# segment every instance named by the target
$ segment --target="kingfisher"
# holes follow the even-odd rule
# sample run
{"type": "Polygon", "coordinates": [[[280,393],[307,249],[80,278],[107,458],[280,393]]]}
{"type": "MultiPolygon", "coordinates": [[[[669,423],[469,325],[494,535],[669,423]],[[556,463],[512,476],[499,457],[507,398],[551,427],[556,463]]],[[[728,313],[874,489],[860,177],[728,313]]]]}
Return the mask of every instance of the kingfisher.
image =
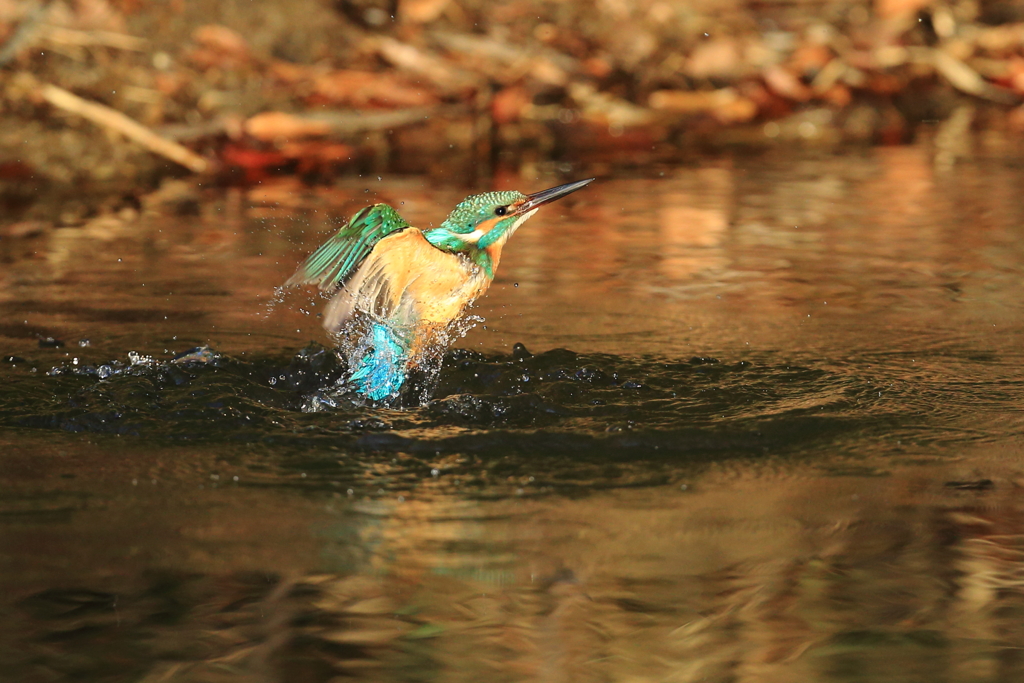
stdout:
{"type": "Polygon", "coordinates": [[[322,314],[323,325],[349,359],[348,382],[355,392],[377,402],[393,402],[413,370],[435,371],[448,345],[459,334],[458,325],[468,307],[489,289],[506,242],[541,206],[578,190],[595,180],[591,178],[561,185],[528,195],[515,191],[494,191],[467,197],[435,228],[421,229],[409,225],[392,206],[381,203],[359,209],[341,229],[307,258],[284,286],[315,285],[330,298],[322,314]]]}

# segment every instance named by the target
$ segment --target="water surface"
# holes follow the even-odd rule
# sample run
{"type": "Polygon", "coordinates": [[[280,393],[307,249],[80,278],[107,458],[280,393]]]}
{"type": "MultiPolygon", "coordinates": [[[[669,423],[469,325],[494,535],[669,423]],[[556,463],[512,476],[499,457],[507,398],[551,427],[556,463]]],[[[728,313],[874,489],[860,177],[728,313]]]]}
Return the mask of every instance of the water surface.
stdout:
{"type": "MultiPolygon", "coordinates": [[[[491,293],[472,311],[484,319],[447,357],[439,382],[423,405],[399,411],[359,406],[328,391],[341,371],[317,324],[318,297],[297,291],[275,305],[274,289],[340,219],[371,200],[393,202],[413,224],[436,223],[468,190],[397,177],[310,188],[285,180],[250,190],[198,190],[197,211],[167,202],[8,245],[0,299],[0,567],[0,658],[11,681],[323,681],[357,678],[378,681],[1016,681],[1024,674],[1024,514],[1021,454],[1024,169],[1002,150],[986,150],[938,171],[927,143],[870,152],[722,157],[599,182],[538,214],[509,243],[491,293]]],[[[497,183],[530,192],[564,180],[547,177],[497,183]]]]}

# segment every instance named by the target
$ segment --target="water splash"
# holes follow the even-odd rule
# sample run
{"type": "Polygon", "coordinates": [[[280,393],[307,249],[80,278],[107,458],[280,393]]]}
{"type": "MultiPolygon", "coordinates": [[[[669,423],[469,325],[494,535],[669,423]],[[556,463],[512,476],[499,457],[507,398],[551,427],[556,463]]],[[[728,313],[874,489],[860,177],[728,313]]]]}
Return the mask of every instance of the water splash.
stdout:
{"type": "Polygon", "coordinates": [[[477,325],[486,321],[483,317],[476,315],[466,315],[454,321],[434,335],[428,344],[429,348],[417,368],[419,374],[418,381],[410,385],[410,398],[414,399],[416,405],[425,405],[429,403],[438,387],[438,381],[446,353],[453,347],[456,342],[464,337],[477,325]]]}
{"type": "Polygon", "coordinates": [[[301,409],[305,412],[317,412],[367,404],[393,408],[410,408],[425,405],[433,398],[446,352],[460,339],[485,319],[476,315],[466,315],[441,328],[426,331],[394,326],[385,321],[364,315],[357,315],[345,325],[341,332],[332,336],[336,346],[337,357],[348,370],[331,386],[317,391],[305,400],[301,409]],[[403,363],[402,373],[406,375],[404,384],[382,395],[368,399],[362,396],[359,383],[365,376],[366,359],[376,353],[373,345],[381,343],[379,337],[372,332],[383,327],[391,328],[396,338],[412,339],[418,336],[425,339],[403,363]]]}
{"type": "Polygon", "coordinates": [[[205,364],[212,364],[224,357],[209,346],[205,345],[199,347],[195,347],[187,351],[177,354],[172,358],[171,363],[178,365],[185,365],[194,363],[205,364]]]}
{"type": "Polygon", "coordinates": [[[153,366],[156,362],[153,357],[133,351],[129,351],[128,354],[129,363],[131,367],[144,367],[153,366]]]}
{"type": "Polygon", "coordinates": [[[257,317],[263,320],[269,319],[274,313],[278,307],[284,303],[288,288],[284,286],[276,286],[273,290],[273,294],[268,301],[264,305],[263,313],[257,313],[257,317]]]}
{"type": "Polygon", "coordinates": [[[98,366],[68,361],[48,377],[32,377],[27,367],[10,365],[11,382],[0,387],[0,425],[152,437],[177,440],[275,444],[274,448],[339,448],[362,452],[413,453],[432,458],[438,453],[532,454],[553,451],[573,454],[573,472],[581,459],[690,458],[703,453],[767,453],[826,439],[840,449],[847,436],[897,428],[905,449],[974,436],[948,427],[939,434],[921,419],[923,405],[935,397],[919,386],[896,390],[899,400],[878,396],[873,378],[851,370],[777,362],[717,361],[703,357],[688,360],[579,354],[562,348],[533,354],[519,344],[507,355],[487,355],[464,349],[447,350],[447,344],[480,321],[470,317],[444,331],[400,395],[390,402],[370,402],[351,389],[349,368],[342,350],[312,344],[287,359],[268,357],[233,358],[202,346],[162,360],[136,353],[98,366]]]}
{"type": "Polygon", "coordinates": [[[138,375],[150,370],[158,370],[168,365],[187,366],[194,364],[214,364],[224,357],[208,346],[200,346],[175,355],[169,362],[160,361],[151,356],[132,351],[127,352],[127,362],[117,359],[99,365],[81,364],[78,358],[72,359],[71,363],[52,367],[46,374],[51,377],[70,375],[86,377],[96,377],[102,381],[123,375],[138,375]]]}

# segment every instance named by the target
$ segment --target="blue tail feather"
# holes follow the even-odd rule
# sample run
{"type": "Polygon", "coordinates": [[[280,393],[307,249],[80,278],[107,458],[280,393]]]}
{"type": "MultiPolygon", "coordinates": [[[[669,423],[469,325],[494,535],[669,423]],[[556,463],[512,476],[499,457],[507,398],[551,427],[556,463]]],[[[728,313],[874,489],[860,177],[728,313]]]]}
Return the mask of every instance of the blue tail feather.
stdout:
{"type": "Polygon", "coordinates": [[[369,342],[374,349],[362,357],[350,378],[358,393],[362,394],[373,400],[382,400],[397,393],[405,381],[407,356],[403,340],[389,327],[382,323],[373,323],[370,331],[369,342]]]}

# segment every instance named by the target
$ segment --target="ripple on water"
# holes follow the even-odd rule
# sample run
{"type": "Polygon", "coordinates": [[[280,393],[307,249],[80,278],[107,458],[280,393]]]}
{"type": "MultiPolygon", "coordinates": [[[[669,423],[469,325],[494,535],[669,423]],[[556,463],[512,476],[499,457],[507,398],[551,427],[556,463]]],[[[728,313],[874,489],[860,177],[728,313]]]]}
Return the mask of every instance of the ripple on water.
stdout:
{"type": "MultiPolygon", "coordinates": [[[[789,365],[765,359],[726,361],[698,356],[687,360],[577,353],[561,348],[534,355],[518,344],[509,355],[486,355],[463,350],[449,351],[431,399],[400,411],[362,405],[356,397],[337,391],[345,366],[335,351],[312,344],[289,358],[237,359],[203,346],[161,361],[138,354],[102,363],[66,363],[41,376],[28,374],[23,363],[9,366],[12,381],[1,391],[4,425],[191,441],[264,443],[308,449],[326,446],[357,452],[517,454],[531,457],[559,453],[581,458],[624,460],[730,453],[758,454],[791,450],[821,439],[839,440],[846,434],[899,423],[908,416],[877,390],[877,382],[849,364],[831,369],[824,364],[789,365]]],[[[411,395],[420,397],[423,387],[412,384],[411,395]]]]}

